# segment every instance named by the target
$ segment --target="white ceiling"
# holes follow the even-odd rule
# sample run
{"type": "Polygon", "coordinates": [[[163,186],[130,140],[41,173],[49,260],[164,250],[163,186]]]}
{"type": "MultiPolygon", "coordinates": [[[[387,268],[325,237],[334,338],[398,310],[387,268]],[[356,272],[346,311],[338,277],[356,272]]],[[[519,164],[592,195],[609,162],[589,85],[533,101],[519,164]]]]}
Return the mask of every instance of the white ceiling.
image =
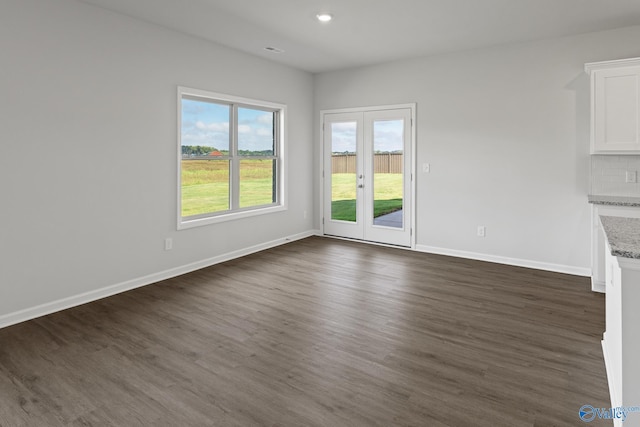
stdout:
{"type": "Polygon", "coordinates": [[[640,24],[640,0],[81,0],[95,5],[196,36],[313,73],[386,62],[396,60],[569,35],[611,29],[640,24]],[[331,12],[335,18],[328,25],[317,22],[314,16],[321,11],[331,12]],[[268,46],[284,49],[284,53],[276,54],[263,50],[268,46]]]}

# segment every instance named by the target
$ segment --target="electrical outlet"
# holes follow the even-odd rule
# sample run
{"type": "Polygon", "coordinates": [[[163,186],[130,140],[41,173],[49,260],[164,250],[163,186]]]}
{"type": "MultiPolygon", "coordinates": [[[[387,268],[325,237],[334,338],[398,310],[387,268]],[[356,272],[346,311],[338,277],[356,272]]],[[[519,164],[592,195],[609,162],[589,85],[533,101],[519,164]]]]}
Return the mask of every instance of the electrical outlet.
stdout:
{"type": "Polygon", "coordinates": [[[166,238],[165,241],[165,251],[167,251],[172,250],[173,246],[172,238],[166,238]]]}
{"type": "Polygon", "coordinates": [[[637,183],[637,172],[635,171],[626,171],[626,183],[637,183]]]}
{"type": "Polygon", "coordinates": [[[485,226],[478,226],[477,229],[477,236],[480,237],[485,237],[486,235],[486,230],[485,226]]]}
{"type": "Polygon", "coordinates": [[[423,163],[423,172],[425,173],[429,173],[430,171],[430,164],[428,163],[423,163]]]}

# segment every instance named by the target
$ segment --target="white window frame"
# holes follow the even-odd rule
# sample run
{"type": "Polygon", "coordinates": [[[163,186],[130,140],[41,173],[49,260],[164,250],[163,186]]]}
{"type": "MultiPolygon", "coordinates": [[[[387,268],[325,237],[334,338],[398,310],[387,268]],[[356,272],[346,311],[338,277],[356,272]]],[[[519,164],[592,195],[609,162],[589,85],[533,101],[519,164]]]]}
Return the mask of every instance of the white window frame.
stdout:
{"type": "MultiPolygon", "coordinates": [[[[287,114],[287,105],[277,103],[246,98],[180,86],[177,91],[177,209],[177,230],[185,229],[276,212],[287,210],[287,192],[286,143],[286,129],[285,122],[287,114]],[[229,104],[233,106],[268,110],[276,113],[277,127],[274,144],[274,154],[276,165],[275,188],[276,192],[275,196],[276,202],[272,204],[246,208],[234,208],[232,205],[228,211],[215,212],[189,217],[182,217],[182,197],[181,174],[182,150],[182,101],[185,96],[199,98],[223,104],[229,104]]],[[[234,172],[230,170],[230,187],[231,197],[238,197],[238,189],[239,182],[234,179],[234,172]]],[[[230,150],[237,146],[236,138],[231,135],[230,150]]],[[[238,164],[242,157],[237,155],[230,165],[238,164]]],[[[234,118],[230,126],[237,125],[237,118],[234,118]]]]}

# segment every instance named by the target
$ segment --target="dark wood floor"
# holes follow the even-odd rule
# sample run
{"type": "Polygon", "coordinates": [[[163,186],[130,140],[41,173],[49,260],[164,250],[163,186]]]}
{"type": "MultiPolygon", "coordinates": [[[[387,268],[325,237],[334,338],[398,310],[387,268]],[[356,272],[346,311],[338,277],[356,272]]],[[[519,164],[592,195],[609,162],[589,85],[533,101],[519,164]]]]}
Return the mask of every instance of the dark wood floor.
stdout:
{"type": "MultiPolygon", "coordinates": [[[[604,327],[604,296],[591,293],[588,279],[571,276],[322,238],[313,237],[212,267],[120,295],[0,330],[0,426],[111,426],[150,425],[195,426],[361,426],[580,426],[578,411],[581,406],[610,407],[600,340],[604,327]]],[[[588,425],[608,425],[596,420],[588,425]]]]}

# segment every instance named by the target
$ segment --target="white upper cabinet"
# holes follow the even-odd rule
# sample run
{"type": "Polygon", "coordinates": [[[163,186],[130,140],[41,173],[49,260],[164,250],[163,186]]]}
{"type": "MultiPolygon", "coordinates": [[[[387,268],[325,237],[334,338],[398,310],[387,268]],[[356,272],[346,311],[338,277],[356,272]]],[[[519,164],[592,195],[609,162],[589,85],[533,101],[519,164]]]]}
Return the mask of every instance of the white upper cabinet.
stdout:
{"type": "Polygon", "coordinates": [[[591,75],[591,154],[597,154],[607,153],[611,154],[638,153],[640,149],[640,58],[628,59],[585,64],[585,71],[591,75]]]}

